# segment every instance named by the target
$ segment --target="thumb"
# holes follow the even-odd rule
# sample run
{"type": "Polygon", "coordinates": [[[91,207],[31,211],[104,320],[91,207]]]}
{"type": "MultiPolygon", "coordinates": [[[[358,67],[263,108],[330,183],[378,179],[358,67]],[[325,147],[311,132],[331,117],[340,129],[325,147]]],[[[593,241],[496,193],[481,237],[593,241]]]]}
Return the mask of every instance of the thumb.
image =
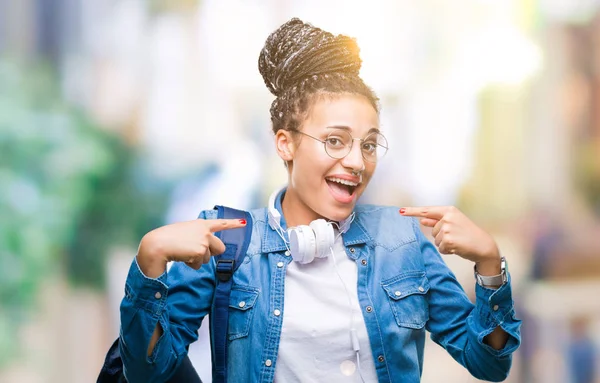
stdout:
{"type": "Polygon", "coordinates": [[[439,221],[439,220],[428,218],[421,218],[420,221],[421,225],[428,227],[434,227],[439,221]]]}

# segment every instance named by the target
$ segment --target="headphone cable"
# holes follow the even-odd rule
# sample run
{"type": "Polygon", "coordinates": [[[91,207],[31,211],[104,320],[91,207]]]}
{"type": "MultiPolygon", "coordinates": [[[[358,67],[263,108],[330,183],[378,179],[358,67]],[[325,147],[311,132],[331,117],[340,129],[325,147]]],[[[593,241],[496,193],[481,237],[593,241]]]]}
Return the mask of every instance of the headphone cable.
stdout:
{"type": "MultiPolygon", "coordinates": [[[[335,258],[335,254],[332,247],[330,247],[331,255],[333,261],[335,272],[343,286],[348,298],[350,313],[350,335],[351,339],[352,347],[355,352],[356,357],[357,361],[357,368],[361,379],[363,383],[365,382],[360,366],[360,360],[359,353],[360,347],[357,334],[354,325],[354,309],[353,309],[351,296],[345,282],[344,281],[339,272],[336,259],[335,258]]],[[[335,238],[337,239],[342,234],[338,234],[335,238]]]]}

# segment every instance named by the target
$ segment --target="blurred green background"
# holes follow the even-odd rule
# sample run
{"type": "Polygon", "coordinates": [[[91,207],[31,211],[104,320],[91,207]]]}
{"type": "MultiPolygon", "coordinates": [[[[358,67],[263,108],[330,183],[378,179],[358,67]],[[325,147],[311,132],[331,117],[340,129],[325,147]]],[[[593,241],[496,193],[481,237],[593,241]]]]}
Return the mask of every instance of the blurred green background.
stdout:
{"type": "MultiPolygon", "coordinates": [[[[264,205],[270,192],[285,181],[285,172],[273,149],[268,110],[272,100],[257,70],[258,53],[269,33],[294,15],[328,30],[357,37],[363,60],[362,76],[382,98],[382,126],[391,146],[362,202],[398,205],[456,205],[493,234],[509,260],[519,317],[523,318],[523,345],[516,355],[510,382],[598,383],[600,359],[600,178],[600,1],[534,0],[315,1],[73,0],[0,0],[0,382],[94,382],[108,347],[118,332],[118,308],[126,273],[143,233],[163,224],[195,218],[200,211],[221,203],[245,209],[264,205]]],[[[427,344],[423,382],[475,382],[438,346],[427,344]]],[[[194,363],[208,382],[210,366],[205,328],[191,351],[194,363]]],[[[458,258],[445,258],[470,295],[473,289],[472,266],[458,258]]]]}

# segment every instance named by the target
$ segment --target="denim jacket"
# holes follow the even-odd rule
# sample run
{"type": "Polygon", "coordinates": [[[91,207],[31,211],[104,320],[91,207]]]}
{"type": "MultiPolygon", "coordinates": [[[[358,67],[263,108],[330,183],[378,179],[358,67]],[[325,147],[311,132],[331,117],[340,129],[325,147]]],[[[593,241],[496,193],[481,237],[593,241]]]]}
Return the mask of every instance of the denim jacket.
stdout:
{"type": "MultiPolygon", "coordinates": [[[[507,377],[514,352],[520,344],[520,320],[515,318],[510,280],[496,291],[476,285],[475,305],[471,302],[436,249],[421,233],[417,219],[400,216],[397,208],[368,205],[356,205],[355,218],[343,238],[347,256],[356,262],[358,270],[357,294],[368,334],[378,382],[419,382],[423,368],[423,355],[426,331],[430,331],[432,339],[477,378],[490,381],[502,381],[507,377]],[[510,335],[504,349],[496,350],[484,343],[482,339],[500,325],[510,335]]],[[[168,272],[155,279],[144,276],[134,259],[126,281],[125,294],[121,304],[121,351],[126,377],[130,383],[164,382],[187,353],[187,346],[196,340],[201,321],[210,312],[215,284],[215,258],[196,271],[182,263],[174,263],[168,272]],[[151,355],[147,357],[147,347],[158,321],[164,330],[151,355]]],[[[285,304],[297,304],[283,301],[287,265],[292,261],[281,237],[268,225],[266,208],[251,211],[254,221],[252,237],[246,257],[234,275],[229,308],[228,343],[228,381],[233,382],[273,382],[275,372],[285,304]]],[[[216,219],[215,210],[202,212],[199,218],[216,219]]]]}

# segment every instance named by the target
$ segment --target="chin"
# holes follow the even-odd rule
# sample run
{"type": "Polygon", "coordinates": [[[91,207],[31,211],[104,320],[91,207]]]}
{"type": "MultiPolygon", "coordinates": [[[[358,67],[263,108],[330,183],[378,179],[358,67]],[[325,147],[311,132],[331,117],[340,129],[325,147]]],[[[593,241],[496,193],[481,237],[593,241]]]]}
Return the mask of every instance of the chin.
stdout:
{"type": "Polygon", "coordinates": [[[317,215],[331,221],[339,222],[344,220],[350,216],[354,210],[358,200],[364,192],[366,184],[363,184],[353,191],[352,201],[344,201],[332,194],[328,186],[325,186],[325,190],[323,190],[323,194],[319,197],[315,195],[316,199],[312,201],[314,204],[315,209],[312,210],[317,213],[317,215]]]}
{"type": "Polygon", "coordinates": [[[338,222],[342,221],[350,216],[353,211],[356,204],[351,204],[341,207],[337,207],[332,209],[328,209],[330,214],[326,215],[325,217],[330,220],[337,222],[338,222]]]}

